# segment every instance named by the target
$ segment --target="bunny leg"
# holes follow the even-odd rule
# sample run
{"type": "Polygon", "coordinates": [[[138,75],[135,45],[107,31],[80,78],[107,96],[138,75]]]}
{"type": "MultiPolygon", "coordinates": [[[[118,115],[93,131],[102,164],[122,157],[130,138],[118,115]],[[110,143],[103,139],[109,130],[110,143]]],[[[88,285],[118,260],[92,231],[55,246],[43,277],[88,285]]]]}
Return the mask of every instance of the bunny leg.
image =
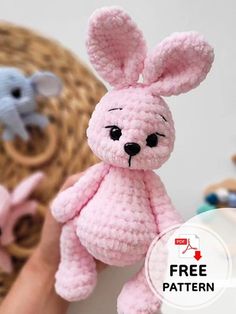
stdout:
{"type": "Polygon", "coordinates": [[[56,291],[60,296],[69,301],[76,301],[84,299],[88,297],[92,292],[95,287],[97,279],[96,263],[93,258],[81,244],[75,230],[74,221],[71,221],[63,226],[61,237],[61,261],[58,270],[56,274],[56,281],[55,285],[56,291]]]}
{"type": "Polygon", "coordinates": [[[118,298],[117,309],[118,307],[118,314],[156,314],[158,310],[159,310],[161,306],[161,302],[151,290],[149,286],[145,275],[145,271],[144,266],[134,277],[125,284],[118,298]]]}

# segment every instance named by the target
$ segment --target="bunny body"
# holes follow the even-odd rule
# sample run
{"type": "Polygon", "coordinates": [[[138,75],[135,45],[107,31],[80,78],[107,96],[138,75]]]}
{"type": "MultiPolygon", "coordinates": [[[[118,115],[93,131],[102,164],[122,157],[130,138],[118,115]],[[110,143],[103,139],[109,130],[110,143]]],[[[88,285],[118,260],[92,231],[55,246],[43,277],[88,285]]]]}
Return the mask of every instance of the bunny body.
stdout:
{"type": "Polygon", "coordinates": [[[131,265],[145,257],[148,248],[151,242],[157,234],[157,227],[149,199],[149,193],[145,181],[145,176],[144,171],[140,170],[129,171],[131,170],[115,167],[110,167],[108,173],[104,178],[97,192],[81,211],[81,213],[76,221],[76,232],[82,244],[93,257],[107,264],[111,265],[120,266],[131,265]]]}
{"type": "MultiPolygon", "coordinates": [[[[172,204],[160,179],[153,170],[160,167],[169,157],[173,149],[175,137],[174,123],[169,109],[162,96],[176,95],[194,88],[204,79],[210,68],[213,60],[213,49],[196,33],[181,33],[175,34],[166,39],[147,55],[146,45],[141,32],[126,13],[116,8],[105,8],[95,12],[90,21],[87,45],[90,59],[96,69],[114,88],[103,97],[97,106],[90,120],[87,132],[89,146],[102,162],[88,169],[75,185],[58,194],[52,205],[52,212],[55,218],[64,224],[61,237],[61,261],[56,277],[56,290],[61,296],[70,301],[83,299],[90,295],[96,284],[97,275],[94,257],[110,265],[122,266],[130,265],[144,258],[154,237],[167,228],[180,222],[180,217],[172,204]],[[143,83],[137,82],[141,73],[143,74],[143,83]]],[[[155,314],[161,303],[149,288],[143,267],[138,274],[125,284],[118,299],[118,314],[155,314]]]]}
{"type": "MultiPolygon", "coordinates": [[[[113,166],[103,162],[88,169],[78,182],[72,187],[59,194],[52,206],[54,215],[58,221],[65,222],[61,237],[61,262],[56,277],[56,291],[66,299],[72,301],[88,297],[95,287],[97,276],[94,258],[112,266],[122,266],[131,265],[144,258],[152,241],[158,233],[181,221],[180,217],[173,207],[159,178],[152,170],[131,170],[126,168],[113,166]],[[63,208],[64,210],[56,211],[63,208]]],[[[132,289],[133,298],[129,298],[131,311],[126,313],[138,313],[133,306],[151,306],[156,309],[160,306],[160,302],[152,293],[145,279],[144,268],[139,274],[124,287],[119,299],[120,314],[123,307],[123,301],[130,293],[129,289],[132,289]],[[138,296],[145,291],[145,304],[142,304],[143,297],[138,296]],[[141,305],[137,303],[137,298],[140,298],[141,305]]]]}

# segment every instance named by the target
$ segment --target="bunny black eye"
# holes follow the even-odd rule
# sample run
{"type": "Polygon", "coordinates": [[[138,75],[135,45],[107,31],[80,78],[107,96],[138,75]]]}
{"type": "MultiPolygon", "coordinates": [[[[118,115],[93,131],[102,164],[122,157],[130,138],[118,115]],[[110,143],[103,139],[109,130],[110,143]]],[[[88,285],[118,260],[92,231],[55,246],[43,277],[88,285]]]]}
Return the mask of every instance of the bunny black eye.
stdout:
{"type": "Polygon", "coordinates": [[[2,229],[0,227],[0,237],[2,234],[2,229]]]}
{"type": "Polygon", "coordinates": [[[110,132],[109,134],[111,139],[115,141],[118,141],[120,138],[122,134],[122,132],[120,128],[116,126],[106,126],[106,128],[110,128],[110,132]]]}
{"type": "Polygon", "coordinates": [[[152,133],[154,134],[150,134],[146,139],[146,142],[147,146],[152,147],[156,147],[158,144],[158,136],[166,137],[164,136],[166,135],[159,133],[152,133]]]}
{"type": "Polygon", "coordinates": [[[158,138],[156,134],[154,133],[150,135],[149,135],[146,140],[146,142],[147,146],[152,147],[156,147],[158,143],[158,138]]]}
{"type": "Polygon", "coordinates": [[[14,88],[13,90],[12,88],[11,94],[13,97],[17,99],[21,97],[21,89],[19,88],[14,88]]]}

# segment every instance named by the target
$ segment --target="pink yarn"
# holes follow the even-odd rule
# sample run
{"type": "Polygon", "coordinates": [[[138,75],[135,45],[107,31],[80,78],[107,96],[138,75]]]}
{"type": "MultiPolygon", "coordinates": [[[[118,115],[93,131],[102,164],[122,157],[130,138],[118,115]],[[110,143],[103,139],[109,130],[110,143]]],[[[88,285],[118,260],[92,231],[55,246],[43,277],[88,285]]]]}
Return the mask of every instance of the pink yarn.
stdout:
{"type": "Polygon", "coordinates": [[[11,259],[4,247],[14,242],[15,238],[13,232],[14,227],[16,223],[19,219],[25,215],[33,215],[35,212],[37,203],[34,200],[30,200],[29,197],[37,186],[41,181],[44,177],[43,173],[37,172],[24,180],[10,193],[4,186],[0,185],[0,231],[1,229],[0,238],[0,267],[4,272],[9,273],[13,271],[11,259]]]}
{"type": "Polygon", "coordinates": [[[150,54],[148,54],[145,60],[145,65],[143,73],[144,81],[145,84],[150,85],[150,92],[156,95],[169,96],[187,92],[196,87],[204,80],[211,67],[214,57],[213,50],[200,34],[196,32],[185,32],[181,33],[176,33],[163,40],[150,54]]]}
{"type": "MultiPolygon", "coordinates": [[[[153,239],[168,227],[180,222],[181,218],[173,206],[160,179],[152,170],[160,167],[169,157],[173,149],[175,136],[174,124],[170,110],[161,96],[174,95],[187,91],[197,86],[203,80],[210,69],[213,59],[213,50],[201,36],[193,32],[172,35],[155,48],[151,54],[146,54],[146,45],[141,32],[127,14],[118,8],[103,8],[95,12],[90,19],[87,46],[91,62],[102,77],[115,87],[103,97],[97,106],[90,120],[87,132],[89,146],[102,162],[88,169],[76,184],[58,195],[52,205],[52,213],[58,221],[65,223],[61,237],[61,262],[56,277],[56,292],[69,301],[84,299],[89,296],[95,287],[97,277],[94,258],[110,265],[123,266],[132,264],[144,258],[153,239]],[[143,72],[143,83],[138,83],[139,77],[143,72]]],[[[143,269],[124,286],[118,299],[118,314],[155,314],[162,303],[154,296],[147,283],[143,269]]]]}
{"type": "Polygon", "coordinates": [[[90,19],[89,26],[87,43],[87,47],[91,62],[94,66],[96,70],[100,73],[101,77],[114,86],[119,87],[133,85],[138,79],[143,67],[143,63],[146,53],[146,44],[141,31],[137,27],[130,17],[123,11],[117,8],[104,8],[94,12],[90,19]]]}

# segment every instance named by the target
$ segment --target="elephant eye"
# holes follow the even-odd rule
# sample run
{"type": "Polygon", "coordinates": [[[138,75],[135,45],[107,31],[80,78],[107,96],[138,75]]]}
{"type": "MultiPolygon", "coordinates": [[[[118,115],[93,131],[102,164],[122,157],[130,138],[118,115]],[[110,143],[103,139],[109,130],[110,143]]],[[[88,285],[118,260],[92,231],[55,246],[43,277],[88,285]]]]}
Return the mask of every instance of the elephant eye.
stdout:
{"type": "Polygon", "coordinates": [[[2,229],[0,227],[0,238],[2,234],[2,229]]]}
{"type": "Polygon", "coordinates": [[[21,97],[21,89],[19,88],[14,88],[15,89],[12,89],[11,94],[14,98],[18,98],[17,99],[21,97]]]}

